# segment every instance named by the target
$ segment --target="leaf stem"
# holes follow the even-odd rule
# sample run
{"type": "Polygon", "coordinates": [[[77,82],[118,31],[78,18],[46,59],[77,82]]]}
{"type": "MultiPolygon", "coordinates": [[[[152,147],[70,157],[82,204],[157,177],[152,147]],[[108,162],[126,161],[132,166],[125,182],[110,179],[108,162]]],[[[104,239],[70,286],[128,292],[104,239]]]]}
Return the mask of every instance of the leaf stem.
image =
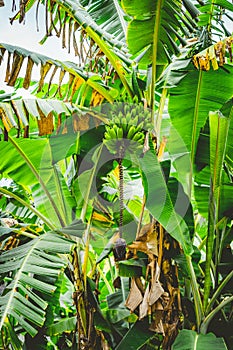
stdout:
{"type": "Polygon", "coordinates": [[[161,18],[160,14],[162,8],[163,0],[158,0],[157,3],[155,11],[155,23],[153,37],[153,42],[152,71],[152,79],[150,93],[150,100],[151,116],[151,120],[154,125],[154,115],[155,105],[154,107],[155,101],[155,86],[156,82],[157,64],[157,57],[158,47],[159,33],[161,22],[161,18]]]}
{"type": "Polygon", "coordinates": [[[233,276],[233,269],[225,278],[218,287],[212,297],[208,304],[207,308],[206,309],[206,314],[209,314],[213,305],[217,299],[220,294],[222,290],[231,279],[233,276]]]}
{"type": "Polygon", "coordinates": [[[12,137],[8,135],[8,138],[9,140],[24,160],[36,178],[43,189],[54,210],[62,227],[66,226],[61,216],[57,206],[56,206],[55,202],[52,197],[44,182],[33,164],[32,163],[31,161],[24,152],[22,148],[18,145],[12,137]]]}
{"type": "Polygon", "coordinates": [[[204,316],[203,308],[201,299],[199,291],[195,273],[192,263],[191,257],[190,255],[186,255],[186,260],[190,275],[190,278],[192,289],[194,299],[195,313],[196,314],[197,330],[199,331],[202,320],[204,316]]]}
{"type": "Polygon", "coordinates": [[[28,208],[30,210],[40,218],[44,223],[45,224],[52,230],[56,230],[56,226],[55,226],[42,214],[35,208],[31,205],[15,194],[1,187],[0,188],[0,192],[4,194],[9,196],[9,197],[13,198],[24,206],[28,208]]]}
{"type": "Polygon", "coordinates": [[[201,333],[206,334],[207,330],[208,330],[208,326],[211,321],[217,313],[218,312],[225,306],[229,303],[233,301],[233,296],[231,296],[223,299],[221,303],[211,312],[209,313],[203,321],[201,326],[200,331],[201,333]]]}

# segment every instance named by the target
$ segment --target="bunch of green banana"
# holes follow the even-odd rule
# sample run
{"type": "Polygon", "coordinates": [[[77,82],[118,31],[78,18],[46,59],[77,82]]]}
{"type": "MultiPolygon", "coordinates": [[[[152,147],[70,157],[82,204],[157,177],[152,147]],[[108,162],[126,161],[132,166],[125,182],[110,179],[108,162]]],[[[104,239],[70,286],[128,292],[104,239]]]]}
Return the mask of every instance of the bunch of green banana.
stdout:
{"type": "Polygon", "coordinates": [[[135,105],[126,103],[115,103],[109,111],[109,125],[104,126],[106,130],[104,136],[105,140],[104,141],[107,147],[111,153],[117,153],[120,147],[122,147],[131,151],[136,148],[140,147],[144,144],[145,136],[145,132],[151,129],[152,125],[150,121],[151,115],[149,110],[145,110],[142,104],[135,105]]]}

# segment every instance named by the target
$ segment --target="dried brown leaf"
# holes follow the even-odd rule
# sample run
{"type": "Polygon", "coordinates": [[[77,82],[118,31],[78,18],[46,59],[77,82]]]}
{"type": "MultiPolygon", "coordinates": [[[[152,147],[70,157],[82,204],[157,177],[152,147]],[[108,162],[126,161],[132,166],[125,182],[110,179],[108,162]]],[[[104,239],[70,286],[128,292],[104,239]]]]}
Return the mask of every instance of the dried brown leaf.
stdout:
{"type": "Polygon", "coordinates": [[[142,303],[140,304],[139,311],[139,317],[140,321],[142,319],[148,315],[149,303],[149,299],[148,301],[149,297],[150,289],[150,285],[148,284],[144,295],[142,303]]]}
{"type": "Polygon", "coordinates": [[[165,334],[162,320],[161,320],[157,323],[153,321],[150,326],[149,329],[149,330],[159,334],[162,334],[164,336],[165,334]]]}
{"type": "Polygon", "coordinates": [[[8,55],[7,64],[5,78],[5,82],[8,82],[10,76],[11,66],[11,54],[12,53],[8,52],[8,55]]]}
{"type": "Polygon", "coordinates": [[[28,59],[26,71],[25,78],[24,76],[23,88],[28,89],[30,85],[31,79],[32,70],[34,63],[33,61],[29,56],[28,59]]]}
{"type": "Polygon", "coordinates": [[[79,24],[76,22],[74,23],[73,34],[73,46],[75,54],[75,56],[79,56],[79,52],[77,43],[75,33],[78,28],[79,28],[79,24]]]}
{"type": "Polygon", "coordinates": [[[70,53],[71,43],[71,37],[72,33],[73,21],[71,17],[69,17],[69,21],[68,32],[68,53],[70,53]]]}
{"type": "Polygon", "coordinates": [[[39,86],[37,91],[39,92],[41,91],[44,84],[44,80],[50,69],[52,65],[51,63],[47,62],[43,65],[42,63],[40,71],[40,77],[39,86]]]}
{"type": "Polygon", "coordinates": [[[66,12],[65,15],[65,17],[63,22],[62,35],[62,48],[66,48],[66,21],[68,16],[66,12]]]}
{"type": "Polygon", "coordinates": [[[61,69],[60,71],[59,80],[58,89],[59,97],[61,98],[63,97],[61,91],[61,85],[64,77],[66,73],[66,71],[61,69]]]}
{"type": "Polygon", "coordinates": [[[24,57],[15,53],[13,57],[13,60],[11,72],[7,85],[12,86],[14,86],[15,83],[21,68],[23,63],[24,57]]]}
{"type": "Polygon", "coordinates": [[[59,67],[55,66],[51,75],[50,78],[48,85],[48,93],[49,93],[52,82],[53,79],[57,71],[58,68],[59,67]]]}
{"type": "MultiPolygon", "coordinates": [[[[54,130],[53,116],[52,112],[48,114],[47,118],[40,110],[39,115],[40,113],[40,119],[38,119],[38,120],[39,136],[42,136],[52,134],[52,133],[54,130]]],[[[38,108],[39,110],[39,107],[38,108]]]]}
{"type": "Polygon", "coordinates": [[[142,294],[137,285],[134,278],[132,278],[131,283],[131,288],[125,304],[126,307],[130,309],[131,313],[132,312],[139,306],[143,299],[143,298],[142,294]]]}
{"type": "Polygon", "coordinates": [[[159,281],[154,279],[151,284],[151,287],[149,297],[149,305],[153,305],[162,295],[164,292],[164,290],[160,282],[159,281]]]}
{"type": "Polygon", "coordinates": [[[90,118],[88,114],[83,115],[79,115],[76,113],[74,113],[73,116],[73,127],[75,132],[79,131],[83,131],[88,130],[90,126],[89,124],[90,118]]]}
{"type": "Polygon", "coordinates": [[[137,241],[143,241],[143,242],[147,241],[148,237],[154,229],[154,224],[150,223],[147,224],[141,227],[141,230],[140,228],[139,234],[136,240],[137,241]]]}
{"type": "Polygon", "coordinates": [[[102,102],[104,100],[104,96],[97,92],[98,91],[93,91],[91,101],[91,106],[99,106],[102,102]]]}
{"type": "Polygon", "coordinates": [[[20,0],[20,7],[19,16],[20,14],[19,19],[19,23],[20,23],[24,20],[25,16],[25,9],[27,1],[28,0],[20,0]]]}
{"type": "Polygon", "coordinates": [[[4,55],[4,54],[6,50],[6,49],[1,47],[0,50],[0,65],[1,65],[4,55]]]}

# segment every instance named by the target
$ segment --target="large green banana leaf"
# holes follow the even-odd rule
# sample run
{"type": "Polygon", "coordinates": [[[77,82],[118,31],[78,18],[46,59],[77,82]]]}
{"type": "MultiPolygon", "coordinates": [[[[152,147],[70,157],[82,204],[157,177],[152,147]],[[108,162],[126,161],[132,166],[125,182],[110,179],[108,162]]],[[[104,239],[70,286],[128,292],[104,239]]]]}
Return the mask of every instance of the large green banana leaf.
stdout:
{"type": "Polygon", "coordinates": [[[54,224],[48,227],[57,227],[66,226],[72,222],[72,209],[75,205],[74,200],[70,194],[62,176],[53,164],[52,153],[49,140],[47,139],[36,139],[32,140],[28,139],[16,139],[9,137],[9,141],[7,142],[0,141],[0,156],[2,160],[0,166],[0,172],[3,176],[12,178],[15,182],[27,187],[34,197],[36,208],[54,224]]]}
{"type": "MultiPolygon", "coordinates": [[[[210,112],[209,115],[210,143],[209,142],[210,152],[210,192],[209,201],[208,230],[206,246],[206,256],[205,273],[204,296],[204,310],[207,306],[210,292],[211,284],[211,262],[213,253],[215,234],[215,224],[220,220],[219,213],[221,193],[222,176],[223,170],[223,164],[225,156],[226,146],[228,138],[228,133],[230,121],[229,115],[224,116],[220,111],[215,112],[210,112]]],[[[232,108],[231,105],[230,112],[232,108]]]]}
{"type": "MultiPolygon", "coordinates": [[[[220,187],[222,183],[223,165],[225,157],[228,138],[229,127],[230,121],[230,117],[232,113],[224,116],[220,111],[215,112],[210,112],[209,115],[210,140],[210,169],[213,197],[216,207],[215,219],[218,220],[219,218],[219,211],[220,191],[220,187]]],[[[232,140],[229,140],[229,144],[233,142],[232,140]]],[[[229,110],[232,111],[232,106],[229,110]]]]}
{"type": "MultiPolygon", "coordinates": [[[[192,168],[197,147],[197,143],[201,130],[204,126],[208,117],[210,111],[213,111],[221,109],[228,99],[232,97],[233,89],[233,67],[230,65],[224,65],[225,69],[221,68],[215,71],[212,70],[207,72],[203,71],[199,71],[190,65],[185,76],[183,71],[177,72],[179,74],[184,77],[177,86],[170,89],[169,107],[169,111],[172,123],[176,131],[171,131],[169,152],[173,155],[177,155],[177,151],[180,145],[183,150],[179,155],[181,160],[179,163],[179,171],[185,174],[189,173],[192,178],[192,168]],[[187,154],[190,158],[188,169],[186,162],[182,162],[182,156],[186,158],[187,154]]],[[[172,85],[173,81],[172,80],[168,82],[172,85]]]]}
{"type": "Polygon", "coordinates": [[[178,0],[158,0],[154,1],[146,0],[139,1],[135,0],[122,0],[122,5],[127,14],[133,18],[129,23],[127,31],[127,42],[129,49],[133,56],[136,62],[139,62],[139,67],[147,70],[147,101],[152,110],[152,120],[154,120],[155,96],[155,85],[156,81],[161,75],[165,68],[172,60],[173,55],[179,55],[181,46],[186,45],[185,37],[190,37],[190,33],[194,31],[196,27],[195,22],[189,14],[190,9],[188,7],[184,16],[183,11],[182,2],[178,0]]]}
{"type": "MultiPolygon", "coordinates": [[[[222,217],[226,216],[227,217],[232,212],[233,204],[233,184],[227,183],[220,185],[219,211],[219,216],[222,217]]],[[[206,204],[209,200],[209,194],[210,188],[205,186],[200,186],[196,185],[194,190],[195,192],[195,198],[197,206],[197,208],[200,214],[207,219],[208,217],[208,208],[206,204]]]]}
{"type": "Polygon", "coordinates": [[[8,251],[2,253],[0,257],[1,270],[1,274],[12,272],[12,278],[5,288],[0,298],[0,313],[1,317],[0,326],[0,330],[4,326],[10,315],[14,318],[20,326],[26,330],[30,335],[34,336],[37,332],[36,326],[43,326],[45,319],[47,304],[43,295],[50,295],[54,293],[57,286],[41,281],[39,277],[46,275],[56,279],[66,265],[66,260],[63,261],[58,254],[62,254],[69,253],[74,243],[71,241],[52,232],[48,232],[32,240],[27,243],[8,251]],[[36,293],[40,292],[40,296],[36,293]]]}
{"type": "Polygon", "coordinates": [[[166,66],[170,61],[172,54],[179,54],[179,43],[184,44],[185,40],[182,37],[182,32],[188,33],[188,31],[193,31],[196,27],[195,23],[189,15],[185,18],[182,13],[183,11],[181,1],[174,0],[170,1],[166,1],[158,0],[154,1],[146,0],[139,1],[135,0],[122,0],[122,5],[127,14],[133,18],[128,27],[127,34],[127,42],[131,53],[135,56],[143,52],[145,52],[141,61],[147,64],[154,64],[162,67],[166,66]]]}
{"type": "Polygon", "coordinates": [[[97,0],[93,2],[92,0],[80,0],[80,2],[85,8],[89,14],[96,23],[98,25],[107,32],[115,36],[118,41],[125,42],[126,29],[127,23],[125,19],[125,15],[122,9],[118,0],[97,0]]]}
{"type": "Polygon", "coordinates": [[[193,251],[191,239],[193,228],[193,223],[190,228],[184,218],[189,209],[189,201],[187,201],[187,207],[185,207],[185,202],[183,196],[183,190],[179,191],[178,188],[176,198],[171,198],[161,167],[156,156],[153,151],[149,151],[144,154],[144,156],[138,159],[143,178],[144,188],[147,199],[146,200],[146,207],[157,221],[162,224],[168,233],[179,242],[184,251],[185,254],[190,255],[193,251]],[[182,201],[183,203],[183,207],[180,211],[182,201]]]}
{"type": "Polygon", "coordinates": [[[233,206],[233,202],[232,195],[233,185],[228,173],[223,170],[223,161],[229,168],[229,172],[232,169],[233,155],[231,151],[233,146],[232,127],[232,98],[223,107],[221,111],[211,112],[209,114],[209,127],[206,126],[198,142],[198,149],[195,160],[197,167],[195,179],[195,196],[198,209],[203,216],[207,218],[209,208],[207,208],[205,203],[209,202],[210,183],[213,193],[213,199],[215,203],[216,218],[217,222],[224,216],[228,216],[233,206]]]}
{"type": "Polygon", "coordinates": [[[227,348],[223,338],[217,338],[213,333],[203,334],[198,334],[194,331],[185,329],[180,332],[172,346],[172,350],[204,350],[210,350],[214,349],[219,350],[227,350],[227,348]]]}

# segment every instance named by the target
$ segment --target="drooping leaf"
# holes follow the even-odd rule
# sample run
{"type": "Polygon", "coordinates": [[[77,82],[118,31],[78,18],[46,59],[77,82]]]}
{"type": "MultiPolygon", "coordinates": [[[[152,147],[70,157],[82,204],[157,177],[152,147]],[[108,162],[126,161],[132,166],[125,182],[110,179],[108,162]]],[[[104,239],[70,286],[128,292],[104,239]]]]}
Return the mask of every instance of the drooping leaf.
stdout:
{"type": "Polygon", "coordinates": [[[76,325],[76,321],[77,321],[75,316],[67,318],[66,318],[54,323],[55,324],[50,325],[47,330],[47,334],[50,336],[55,336],[53,335],[61,334],[64,332],[70,332],[74,331],[76,325]]]}
{"type": "Polygon", "coordinates": [[[227,348],[223,339],[224,338],[217,338],[213,333],[203,334],[198,334],[194,331],[185,329],[180,332],[172,346],[172,350],[184,350],[188,349],[193,350],[212,350],[213,348],[217,350],[227,350],[227,348]]]}
{"type": "MultiPolygon", "coordinates": [[[[80,81],[80,85],[84,84],[99,92],[105,98],[112,103],[113,99],[106,88],[101,84],[100,84],[92,78],[83,73],[84,72],[71,62],[62,62],[46,56],[36,53],[30,51],[16,46],[12,46],[8,44],[1,43],[0,48],[6,49],[4,50],[8,52],[9,58],[12,55],[17,55],[23,59],[29,59],[34,62],[35,65],[41,65],[40,74],[40,80],[38,85],[37,90],[40,91],[44,85],[45,77],[48,73],[52,66],[58,69],[63,73],[68,73],[73,76],[76,84],[78,79],[80,81]]],[[[10,80],[12,76],[16,74],[14,71],[14,61],[11,65],[11,60],[9,60],[6,81],[8,84],[14,85],[16,78],[14,83],[10,80]]],[[[27,84],[25,88],[29,86],[27,71],[23,78],[27,80],[27,84]]],[[[68,89],[71,89],[73,84],[73,79],[68,85],[68,89]]],[[[59,90],[62,82],[61,76],[58,86],[59,90]]],[[[19,75],[21,70],[17,70],[17,78],[19,75]]],[[[53,73],[50,79],[54,79],[53,73]]]]}
{"type": "Polygon", "coordinates": [[[228,54],[231,62],[232,60],[232,53],[231,48],[233,40],[233,36],[230,36],[221,41],[216,43],[212,45],[206,49],[193,56],[193,62],[196,67],[197,68],[206,71],[209,71],[211,64],[213,68],[215,70],[224,65],[226,62],[226,54],[228,54]]]}
{"type": "Polygon", "coordinates": [[[185,22],[182,12],[181,4],[176,1],[156,1],[152,2],[148,0],[136,1],[123,0],[122,3],[123,7],[127,14],[133,17],[133,19],[129,24],[127,34],[127,42],[130,50],[133,55],[137,55],[143,51],[146,53],[142,56],[142,60],[148,64],[155,62],[155,64],[161,67],[165,66],[170,60],[171,55],[179,53],[178,43],[176,42],[177,36],[180,40],[182,35],[179,35],[179,30],[183,31],[182,21],[191,31],[195,29],[195,23],[189,16],[185,22]]]}
{"type": "MultiPolygon", "coordinates": [[[[84,66],[89,59],[88,55],[93,52],[91,56],[95,55],[96,60],[98,61],[99,57],[104,55],[117,73],[129,94],[132,95],[131,89],[125,77],[126,71],[124,62],[130,63],[126,53],[127,51],[124,44],[124,40],[118,40],[119,35],[121,39],[125,21],[120,7],[118,1],[112,1],[101,3],[90,4],[87,9],[82,6],[80,1],[69,0],[63,1],[59,0],[49,1],[45,10],[47,19],[50,18],[50,24],[46,21],[46,25],[47,29],[45,38],[51,35],[54,30],[57,36],[61,36],[63,49],[67,44],[66,35],[66,24],[69,23],[68,40],[68,48],[70,49],[71,34],[73,30],[73,44],[76,55],[77,53],[84,66]],[[80,27],[79,50],[76,39],[75,33],[80,27]],[[106,5],[108,9],[106,16],[101,16],[100,14],[106,5]],[[89,46],[89,50],[86,51],[83,44],[84,40],[89,46]],[[114,17],[116,26],[111,26],[111,22],[114,17]],[[56,28],[57,23],[61,28],[56,28]],[[117,26],[117,29],[110,30],[115,27],[117,26]],[[113,31],[116,36],[111,34],[113,31]],[[47,16],[50,12],[51,16],[47,16]],[[100,13],[98,10],[100,7],[100,13]]],[[[17,13],[13,20],[19,18],[17,13]]],[[[93,64],[92,62],[89,67],[92,68],[93,64]]]]}
{"type": "Polygon", "coordinates": [[[43,294],[50,294],[54,292],[56,288],[54,285],[46,284],[35,277],[37,275],[58,276],[61,271],[65,266],[66,262],[61,260],[61,258],[58,254],[62,254],[69,253],[74,243],[54,233],[48,232],[20,246],[1,254],[0,259],[1,269],[1,273],[12,272],[14,277],[8,285],[0,298],[1,311],[1,317],[0,328],[1,330],[9,315],[13,316],[24,329],[32,336],[37,333],[35,325],[43,326],[45,319],[45,310],[47,306],[47,302],[42,297],[37,295],[37,291],[43,294]]]}
{"type": "Polygon", "coordinates": [[[123,338],[118,345],[117,344],[116,350],[126,350],[124,349],[133,350],[137,350],[141,348],[144,344],[148,342],[148,340],[154,336],[154,333],[148,330],[149,326],[147,321],[137,321],[130,329],[123,338]]]}
{"type": "Polygon", "coordinates": [[[41,211],[41,214],[50,219],[57,228],[64,226],[66,226],[72,222],[72,212],[76,206],[75,201],[72,197],[62,174],[57,166],[53,164],[52,154],[49,139],[32,139],[17,139],[9,137],[10,142],[0,141],[0,153],[4,160],[0,166],[0,171],[6,177],[10,177],[16,182],[24,186],[30,186],[30,191],[34,198],[34,204],[37,210],[41,211]],[[25,173],[24,177],[21,176],[18,170],[20,167],[25,173]],[[7,152],[8,157],[4,157],[5,152],[7,152]],[[15,162],[11,162],[13,158],[15,162]]]}
{"type": "MultiPolygon", "coordinates": [[[[142,171],[144,180],[144,187],[146,194],[146,207],[157,221],[161,223],[168,233],[180,243],[186,255],[192,253],[191,233],[183,217],[176,210],[176,206],[173,205],[165,179],[160,165],[156,156],[152,150],[151,151],[146,152],[143,157],[138,159],[141,171],[142,171]]],[[[188,209],[188,206],[183,212],[185,216],[185,214],[188,209]]],[[[179,201],[179,196],[177,196],[177,201],[179,201]]]]}
{"type": "MultiPolygon", "coordinates": [[[[180,157],[188,155],[189,159],[188,162],[183,162],[179,164],[179,171],[190,175],[190,180],[193,173],[192,169],[196,152],[197,144],[201,129],[204,127],[210,111],[219,110],[232,95],[233,87],[233,81],[232,77],[233,71],[233,67],[229,65],[226,65],[226,70],[220,69],[216,71],[205,72],[203,71],[198,71],[194,68],[190,66],[187,74],[180,82],[178,86],[173,88],[170,91],[169,106],[169,112],[171,117],[171,121],[175,129],[171,133],[169,143],[170,141],[169,152],[177,156],[180,152],[180,157]]],[[[179,73],[183,75],[183,71],[179,73]]]]}

